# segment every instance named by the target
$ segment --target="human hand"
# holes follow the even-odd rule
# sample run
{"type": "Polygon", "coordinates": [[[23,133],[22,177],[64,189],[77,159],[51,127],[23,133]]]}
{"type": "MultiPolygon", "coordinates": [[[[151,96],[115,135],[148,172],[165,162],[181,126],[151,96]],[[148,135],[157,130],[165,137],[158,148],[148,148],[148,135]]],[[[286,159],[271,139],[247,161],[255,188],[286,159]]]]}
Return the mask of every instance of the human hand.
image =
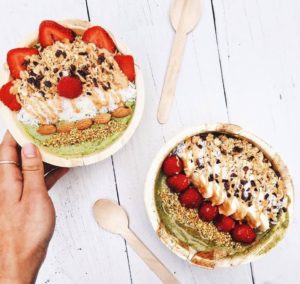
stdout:
{"type": "Polygon", "coordinates": [[[54,185],[57,180],[67,173],[68,168],[49,168],[52,170],[45,176],[44,168],[50,167],[44,167],[40,153],[34,145],[30,144],[25,145],[20,153],[16,142],[11,135],[7,132],[0,147],[0,161],[14,161],[21,164],[21,170],[16,164],[0,164],[0,283],[33,283],[37,275],[39,269],[46,255],[48,245],[53,233],[55,224],[55,213],[53,204],[48,194],[48,190],[54,185]]]}

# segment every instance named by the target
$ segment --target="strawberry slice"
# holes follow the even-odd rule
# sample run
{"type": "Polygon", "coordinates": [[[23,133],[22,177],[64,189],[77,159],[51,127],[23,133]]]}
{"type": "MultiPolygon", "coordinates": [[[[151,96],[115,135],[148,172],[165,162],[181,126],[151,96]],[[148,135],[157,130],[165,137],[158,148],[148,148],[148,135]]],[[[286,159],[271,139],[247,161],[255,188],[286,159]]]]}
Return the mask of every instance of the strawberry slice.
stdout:
{"type": "Polygon", "coordinates": [[[231,217],[222,215],[219,215],[214,222],[215,225],[219,231],[224,232],[229,232],[233,230],[235,226],[235,222],[231,217]]]}
{"type": "Polygon", "coordinates": [[[63,41],[61,42],[67,41],[72,42],[74,39],[74,33],[72,30],[65,27],[61,25],[54,21],[48,20],[44,20],[46,21],[41,22],[39,29],[39,42],[44,48],[53,44],[57,41],[63,41]]]}
{"type": "Polygon", "coordinates": [[[174,155],[170,155],[172,156],[168,156],[164,161],[162,167],[162,169],[166,176],[172,176],[181,173],[183,169],[183,163],[181,159],[178,156],[174,155]]]}
{"type": "Polygon", "coordinates": [[[25,57],[33,55],[39,53],[37,49],[35,48],[17,48],[9,51],[7,55],[7,61],[10,71],[12,77],[16,79],[21,77],[20,76],[20,72],[27,69],[25,57]]]}
{"type": "Polygon", "coordinates": [[[12,93],[10,91],[13,86],[13,81],[9,82],[3,86],[2,87],[0,91],[0,100],[9,108],[13,111],[19,111],[21,108],[21,106],[17,100],[16,95],[12,93]]]}
{"type": "Polygon", "coordinates": [[[256,234],[255,232],[249,225],[245,224],[238,224],[240,225],[236,225],[231,234],[234,241],[240,242],[248,244],[252,243],[256,238],[256,234]]]}
{"type": "Polygon", "coordinates": [[[59,95],[66,98],[73,99],[79,97],[82,93],[83,89],[81,81],[77,78],[73,77],[63,77],[59,82],[57,87],[59,95]]]}
{"type": "Polygon", "coordinates": [[[133,57],[129,55],[116,55],[114,58],[118,64],[123,73],[126,75],[129,81],[134,81],[136,76],[135,72],[134,61],[133,57]]]}
{"type": "Polygon", "coordinates": [[[197,189],[191,186],[186,190],[185,191],[180,193],[179,198],[181,205],[187,208],[198,208],[202,201],[203,201],[203,197],[202,196],[197,189]]]}
{"type": "Polygon", "coordinates": [[[116,48],[116,46],[113,40],[110,36],[106,30],[99,26],[95,26],[90,28],[85,31],[82,37],[82,40],[87,43],[93,43],[99,48],[104,48],[113,53],[115,52],[116,48]]]}
{"type": "Polygon", "coordinates": [[[178,174],[167,178],[167,184],[170,188],[179,193],[180,192],[184,191],[189,185],[189,180],[186,175],[182,174],[178,174]]]}
{"type": "Polygon", "coordinates": [[[201,220],[208,222],[213,221],[214,219],[217,215],[218,211],[217,207],[216,207],[211,204],[212,203],[207,201],[202,204],[199,209],[199,216],[201,220]]]}

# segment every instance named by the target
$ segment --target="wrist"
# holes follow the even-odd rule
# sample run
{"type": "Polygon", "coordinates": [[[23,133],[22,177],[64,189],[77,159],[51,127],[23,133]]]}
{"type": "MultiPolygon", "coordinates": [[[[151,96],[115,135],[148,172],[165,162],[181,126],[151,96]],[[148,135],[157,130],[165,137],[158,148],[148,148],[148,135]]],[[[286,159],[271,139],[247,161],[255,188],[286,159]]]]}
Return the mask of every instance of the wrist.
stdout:
{"type": "Polygon", "coordinates": [[[38,271],[43,261],[45,254],[41,252],[30,253],[25,256],[18,253],[14,250],[5,251],[0,258],[0,283],[19,284],[30,284],[34,283],[37,276],[38,271]]]}

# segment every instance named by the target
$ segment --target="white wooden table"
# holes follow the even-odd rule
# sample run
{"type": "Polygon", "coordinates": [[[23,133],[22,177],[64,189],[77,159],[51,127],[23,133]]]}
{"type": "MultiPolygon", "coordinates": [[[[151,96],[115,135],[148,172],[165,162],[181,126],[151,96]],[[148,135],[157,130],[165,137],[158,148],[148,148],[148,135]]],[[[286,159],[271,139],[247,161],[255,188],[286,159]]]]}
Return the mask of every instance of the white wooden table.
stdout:
{"type": "MultiPolygon", "coordinates": [[[[108,28],[125,41],[134,53],[144,73],[146,89],[146,106],[142,123],[130,143],[114,156],[99,164],[72,170],[51,192],[57,212],[57,225],[46,260],[40,272],[37,283],[77,284],[90,283],[160,283],[157,279],[121,238],[99,230],[93,219],[91,208],[96,199],[105,197],[119,201],[128,211],[133,229],[140,237],[183,283],[285,283],[289,284],[300,283],[300,227],[299,220],[300,212],[299,195],[296,191],[295,217],[285,240],[268,255],[255,263],[234,268],[209,271],[188,265],[168,251],[155,236],[146,215],[143,200],[144,182],[147,171],[154,156],[163,143],[184,128],[205,122],[228,121],[239,124],[272,144],[282,155],[290,169],[296,188],[300,186],[299,168],[300,154],[299,146],[300,98],[300,1],[293,0],[205,0],[205,11],[201,23],[188,39],[187,50],[179,80],[176,99],[169,124],[162,126],[157,123],[156,114],[172,40],[174,34],[168,20],[169,0],[9,0],[0,2],[1,24],[0,58],[3,63],[8,50],[12,48],[44,19],[63,19],[72,18],[89,19],[108,28]]],[[[0,121],[0,135],[6,130],[0,121]]]]}

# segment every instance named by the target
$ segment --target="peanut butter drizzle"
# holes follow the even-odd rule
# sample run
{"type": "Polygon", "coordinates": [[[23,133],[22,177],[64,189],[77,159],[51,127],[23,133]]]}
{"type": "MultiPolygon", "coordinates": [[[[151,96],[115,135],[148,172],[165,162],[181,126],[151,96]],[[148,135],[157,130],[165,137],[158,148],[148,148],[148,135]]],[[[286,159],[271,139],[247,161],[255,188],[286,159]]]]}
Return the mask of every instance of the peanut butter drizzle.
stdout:
{"type": "Polygon", "coordinates": [[[47,118],[49,117],[51,120],[55,121],[57,120],[57,116],[53,111],[48,104],[49,103],[43,102],[39,101],[41,100],[36,99],[36,106],[38,106],[39,114],[40,112],[45,113],[47,118]]]}
{"type": "Polygon", "coordinates": [[[71,101],[71,105],[73,109],[74,112],[76,113],[80,113],[80,109],[77,107],[75,99],[72,99],[71,101]]]}
{"type": "Polygon", "coordinates": [[[100,98],[99,99],[98,93],[97,95],[94,91],[90,97],[90,99],[93,103],[97,109],[98,110],[104,105],[100,98]]]}

